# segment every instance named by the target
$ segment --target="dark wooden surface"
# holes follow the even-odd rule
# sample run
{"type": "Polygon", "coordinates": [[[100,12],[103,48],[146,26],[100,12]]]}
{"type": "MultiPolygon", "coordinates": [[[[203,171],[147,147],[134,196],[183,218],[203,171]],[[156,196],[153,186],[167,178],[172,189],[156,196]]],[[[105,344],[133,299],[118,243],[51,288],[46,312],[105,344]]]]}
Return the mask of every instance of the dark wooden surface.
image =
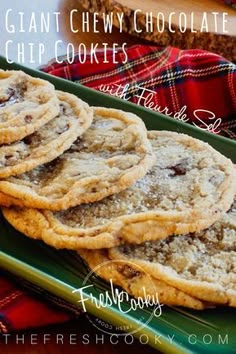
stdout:
{"type": "MultiPolygon", "coordinates": [[[[221,0],[181,0],[177,1],[169,0],[164,0],[160,1],[154,0],[81,0],[84,7],[92,12],[105,13],[109,13],[113,12],[115,18],[115,14],[123,13],[123,21],[122,30],[126,32],[154,42],[158,45],[178,47],[184,49],[192,49],[196,48],[210,51],[219,54],[232,61],[236,61],[236,10],[228,6],[221,0]],[[151,30],[146,30],[147,14],[149,19],[151,14],[153,26],[151,30]],[[138,8],[138,14],[134,21],[134,13],[138,8]],[[186,21],[186,27],[183,23],[183,14],[186,21]],[[160,22],[160,27],[155,24],[160,22]],[[169,17],[172,11],[173,16],[169,17]],[[159,18],[157,14],[162,14],[159,18]],[[162,28],[163,23],[164,31],[162,28]]],[[[119,21],[116,21],[116,27],[120,25],[119,21]]]]}

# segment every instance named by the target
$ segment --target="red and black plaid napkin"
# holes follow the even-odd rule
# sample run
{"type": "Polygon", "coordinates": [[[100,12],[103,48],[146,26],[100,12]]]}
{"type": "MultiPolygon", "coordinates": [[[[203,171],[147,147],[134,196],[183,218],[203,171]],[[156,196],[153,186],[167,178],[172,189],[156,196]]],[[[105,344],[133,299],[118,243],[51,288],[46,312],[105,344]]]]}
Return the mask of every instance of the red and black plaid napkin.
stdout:
{"type": "Polygon", "coordinates": [[[171,47],[162,48],[151,46],[136,45],[129,48],[127,52],[129,61],[123,64],[124,54],[121,49],[116,58],[119,63],[112,63],[113,51],[108,52],[107,59],[108,63],[103,63],[104,55],[102,51],[96,55],[99,64],[91,62],[89,54],[85,63],[81,64],[76,56],[72,65],[65,60],[62,64],[52,62],[42,69],[47,73],[61,77],[109,94],[121,96],[124,89],[123,98],[135,103],[140,104],[168,115],[188,122],[204,129],[235,139],[236,133],[236,65],[215,54],[201,50],[182,50],[171,47]]]}
{"type": "MultiPolygon", "coordinates": [[[[221,134],[232,139],[236,139],[236,65],[217,55],[203,50],[182,50],[171,47],[163,48],[152,46],[135,45],[127,49],[129,61],[124,63],[124,54],[121,50],[116,57],[117,63],[112,63],[112,51],[108,51],[107,58],[108,63],[103,63],[104,52],[97,53],[98,63],[92,63],[89,54],[85,63],[81,64],[77,56],[71,65],[65,59],[61,58],[62,64],[52,61],[41,70],[51,74],[76,82],[106,93],[119,96],[137,104],[146,104],[152,109],[165,113],[176,119],[181,119],[216,134],[221,134]]],[[[3,332],[61,322],[70,318],[71,314],[44,301],[42,296],[40,300],[29,293],[19,289],[8,277],[0,276],[0,332],[3,332]]]]}

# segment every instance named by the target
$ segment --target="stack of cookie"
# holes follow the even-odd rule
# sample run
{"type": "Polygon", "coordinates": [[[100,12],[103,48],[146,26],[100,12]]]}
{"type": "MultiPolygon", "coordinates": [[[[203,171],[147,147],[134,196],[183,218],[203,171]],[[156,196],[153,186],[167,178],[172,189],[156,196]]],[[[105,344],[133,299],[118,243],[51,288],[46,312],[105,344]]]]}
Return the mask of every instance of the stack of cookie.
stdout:
{"type": "Polygon", "coordinates": [[[92,108],[71,94],[56,92],[50,84],[42,80],[32,78],[21,72],[0,72],[0,139],[2,144],[0,148],[0,200],[5,218],[17,229],[29,237],[41,240],[54,247],[76,250],[92,269],[96,267],[98,274],[106,280],[111,280],[136,297],[157,294],[161,303],[201,309],[218,304],[236,306],[236,213],[233,201],[236,189],[234,164],[206,143],[185,135],[171,132],[147,131],[142,121],[133,114],[117,110],[98,107],[92,108]],[[101,266],[111,260],[113,267],[101,266]]]}

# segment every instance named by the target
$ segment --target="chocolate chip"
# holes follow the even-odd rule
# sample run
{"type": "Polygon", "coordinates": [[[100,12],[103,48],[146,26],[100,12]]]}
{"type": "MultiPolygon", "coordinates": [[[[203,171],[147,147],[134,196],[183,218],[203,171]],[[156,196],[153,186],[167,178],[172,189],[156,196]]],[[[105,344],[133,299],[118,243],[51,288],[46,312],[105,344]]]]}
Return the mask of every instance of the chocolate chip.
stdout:
{"type": "Polygon", "coordinates": [[[228,213],[235,212],[236,212],[236,207],[235,203],[233,203],[228,211],[228,213]]]}
{"type": "Polygon", "coordinates": [[[60,112],[61,114],[65,114],[66,110],[66,109],[65,105],[61,103],[59,106],[60,108],[60,112]]]}
{"type": "Polygon", "coordinates": [[[166,167],[172,171],[170,175],[171,177],[185,175],[187,171],[187,168],[189,163],[189,159],[188,158],[184,158],[186,159],[183,159],[177,164],[173,166],[166,167]]]}
{"type": "Polygon", "coordinates": [[[69,150],[71,152],[75,152],[80,151],[82,142],[81,137],[79,137],[71,146],[69,150]]]}
{"type": "Polygon", "coordinates": [[[45,166],[47,171],[49,172],[53,172],[55,168],[56,168],[59,161],[60,161],[60,157],[59,157],[55,159],[50,162],[45,164],[44,166],[45,166]]]}
{"type": "Polygon", "coordinates": [[[38,132],[34,132],[33,134],[26,136],[23,140],[23,141],[26,145],[30,145],[35,148],[41,145],[42,141],[42,137],[40,133],[38,132]]]}
{"type": "Polygon", "coordinates": [[[20,102],[23,100],[24,94],[27,89],[27,88],[26,84],[22,83],[17,85],[13,88],[8,88],[6,94],[8,96],[7,99],[0,99],[0,107],[3,107],[8,104],[13,104],[19,102],[20,102]]]}
{"type": "Polygon", "coordinates": [[[169,168],[175,173],[173,174],[171,175],[173,176],[185,175],[186,174],[186,170],[185,167],[180,164],[178,164],[169,168]]]}
{"type": "Polygon", "coordinates": [[[14,156],[15,155],[10,154],[8,155],[6,155],[5,158],[5,166],[12,166],[10,165],[14,164],[14,158],[13,160],[14,156]]]}
{"type": "Polygon", "coordinates": [[[7,99],[0,99],[0,107],[4,107],[7,103],[15,103],[17,100],[16,90],[11,88],[8,88],[7,93],[8,96],[7,99]]]}
{"type": "Polygon", "coordinates": [[[196,275],[197,270],[197,266],[195,265],[193,265],[189,267],[188,270],[192,275],[196,275]]]}
{"type": "Polygon", "coordinates": [[[218,241],[222,241],[224,238],[224,230],[225,232],[224,228],[225,229],[223,225],[220,225],[220,229],[218,233],[217,234],[217,239],[218,241]]]}
{"type": "Polygon", "coordinates": [[[23,142],[27,145],[31,145],[33,141],[34,135],[35,134],[30,134],[32,135],[26,136],[23,140],[23,142]]]}
{"type": "Polygon", "coordinates": [[[9,88],[7,94],[8,92],[9,98],[9,100],[12,101],[17,99],[17,93],[15,89],[9,88]]]}
{"type": "Polygon", "coordinates": [[[25,122],[27,123],[31,123],[31,122],[33,118],[31,115],[26,115],[24,118],[25,122]]]}

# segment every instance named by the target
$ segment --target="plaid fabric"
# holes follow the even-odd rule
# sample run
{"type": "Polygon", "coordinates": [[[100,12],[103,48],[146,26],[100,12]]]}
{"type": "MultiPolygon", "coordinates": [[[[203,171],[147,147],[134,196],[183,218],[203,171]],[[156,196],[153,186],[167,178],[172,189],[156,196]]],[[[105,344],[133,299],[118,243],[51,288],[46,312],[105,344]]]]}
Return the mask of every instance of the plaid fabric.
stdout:
{"type": "MultiPolygon", "coordinates": [[[[102,91],[108,94],[116,94],[137,104],[145,104],[144,98],[151,98],[148,104],[153,104],[152,108],[170,115],[176,119],[183,119],[204,129],[208,126],[214,132],[235,139],[236,135],[236,66],[219,56],[202,50],[181,50],[169,47],[163,48],[136,45],[128,49],[129,63],[122,64],[124,54],[120,51],[116,57],[118,64],[112,64],[112,51],[108,52],[107,59],[108,63],[103,63],[104,58],[102,52],[97,54],[98,64],[91,63],[89,55],[83,65],[76,56],[71,65],[65,59],[61,65],[53,61],[41,69],[46,72],[87,86],[94,89],[102,91]],[[200,112],[196,118],[196,110],[204,110],[209,112],[200,112]]],[[[19,289],[17,285],[6,277],[0,276],[0,332],[3,332],[61,322],[69,319],[71,315],[67,310],[73,310],[70,305],[51,296],[38,288],[22,284],[52,302],[41,301],[27,292],[19,289]],[[56,308],[54,303],[60,306],[56,308]]]]}
{"type": "Polygon", "coordinates": [[[22,290],[22,284],[26,289],[27,283],[18,278],[16,283],[11,276],[10,278],[5,274],[1,274],[0,279],[0,333],[4,334],[9,332],[22,330],[28,328],[38,326],[43,326],[51,324],[60,323],[64,322],[72,318],[72,314],[67,308],[63,301],[55,298],[41,289],[36,289],[32,284],[29,288],[30,292],[22,290]],[[38,298],[40,297],[29,295],[32,290],[44,296],[44,301],[38,298]],[[19,280],[22,283],[20,288],[18,284],[19,280]]]}
{"type": "Polygon", "coordinates": [[[112,63],[112,51],[108,52],[107,59],[108,63],[103,63],[104,55],[102,51],[97,54],[98,64],[91,63],[89,54],[85,63],[81,64],[76,56],[72,65],[62,58],[63,63],[51,62],[47,67],[41,68],[47,73],[79,83],[108,94],[116,95],[124,99],[128,99],[132,102],[139,104],[181,120],[185,121],[206,130],[235,139],[236,133],[236,65],[215,54],[201,50],[181,50],[173,47],[161,48],[153,46],[145,46],[137,45],[129,48],[127,52],[129,61],[123,65],[124,55],[121,49],[117,56],[117,64],[112,63]]]}

